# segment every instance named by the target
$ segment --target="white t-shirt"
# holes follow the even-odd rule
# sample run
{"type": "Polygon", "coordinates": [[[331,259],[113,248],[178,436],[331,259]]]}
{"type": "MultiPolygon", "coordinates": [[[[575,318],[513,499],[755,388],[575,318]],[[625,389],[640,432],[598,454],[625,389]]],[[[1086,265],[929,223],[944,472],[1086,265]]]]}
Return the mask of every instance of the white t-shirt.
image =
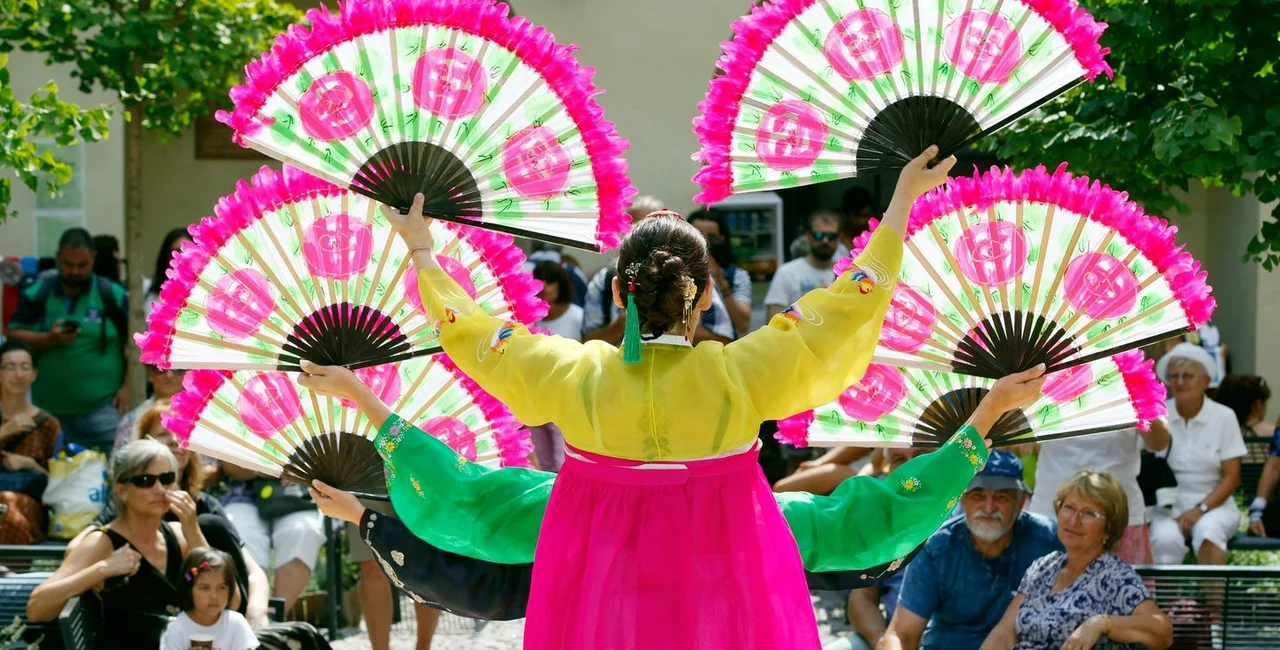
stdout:
{"type": "Polygon", "coordinates": [[[252,650],[259,647],[259,643],[247,621],[239,612],[224,610],[218,621],[212,626],[202,626],[194,622],[185,612],[180,614],[170,623],[161,640],[160,650],[190,650],[190,638],[194,635],[207,635],[213,637],[213,650],[252,650]]]}
{"type": "MultiPolygon", "coordinates": [[[[1178,483],[1174,513],[1180,513],[1195,506],[1214,490],[1222,478],[1221,464],[1224,460],[1243,457],[1247,452],[1236,416],[1231,409],[1206,397],[1200,411],[1191,420],[1184,420],[1177,412],[1174,400],[1168,400],[1168,425],[1172,438],[1168,461],[1178,483]]],[[[1234,500],[1229,498],[1220,507],[1236,508],[1234,500]]]]}
{"type": "Polygon", "coordinates": [[[583,308],[571,303],[565,312],[555,319],[544,319],[536,323],[536,327],[550,331],[552,334],[576,341],[582,341],[584,313],[583,308]]]}
{"type": "Polygon", "coordinates": [[[764,302],[766,307],[771,305],[788,306],[813,289],[828,287],[836,278],[832,267],[819,269],[814,267],[804,258],[799,258],[786,263],[775,272],[764,302]]]}
{"type": "Polygon", "coordinates": [[[1058,487],[1082,469],[1110,472],[1124,489],[1128,498],[1128,526],[1145,524],[1145,505],[1143,495],[1137,480],[1141,465],[1141,451],[1144,446],[1141,436],[1133,429],[1064,440],[1047,441],[1041,444],[1036,467],[1035,483],[1036,489],[1030,504],[1030,511],[1056,521],[1054,505],[1058,487]]]}

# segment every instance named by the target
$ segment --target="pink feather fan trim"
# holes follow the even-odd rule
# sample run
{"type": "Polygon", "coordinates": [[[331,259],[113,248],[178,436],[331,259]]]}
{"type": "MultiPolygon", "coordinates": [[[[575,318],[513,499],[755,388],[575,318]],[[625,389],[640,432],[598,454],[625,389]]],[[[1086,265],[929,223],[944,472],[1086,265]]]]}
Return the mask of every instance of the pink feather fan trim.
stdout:
{"type": "MultiPolygon", "coordinates": [[[[1113,230],[1151,262],[1169,284],[1192,329],[1209,321],[1217,305],[1199,263],[1176,242],[1177,229],[1162,219],[1148,215],[1124,193],[1084,176],[1072,176],[1063,163],[1052,174],[1043,166],[1017,173],[1007,168],[992,168],[983,174],[976,171],[974,177],[951,177],[945,186],[916,199],[911,211],[906,236],[910,237],[935,219],[960,211],[979,212],[996,203],[1005,202],[1046,203],[1079,215],[1113,230]]],[[[854,251],[849,259],[838,261],[835,267],[837,274],[846,269],[871,235],[869,231],[854,242],[854,251]]]]}
{"type": "Polygon", "coordinates": [[[539,73],[563,103],[569,115],[579,129],[592,163],[600,206],[596,237],[603,251],[617,246],[631,225],[625,210],[636,191],[627,177],[627,164],[620,156],[629,146],[610,121],[603,119],[604,110],[593,97],[603,92],[593,85],[594,68],[579,65],[573,55],[576,46],[556,43],[551,33],[519,16],[508,18],[509,6],[489,0],[348,0],[340,3],[336,13],[319,7],[306,11],[306,26],[297,23],[278,36],[272,49],[246,67],[246,83],[233,87],[229,93],[235,106],[232,112],[218,111],[216,118],[233,129],[235,142],[242,145],[244,133],[252,133],[264,126],[257,113],[279,85],[299,71],[306,62],[349,40],[382,30],[430,24],[456,29],[489,40],[514,53],[521,61],[539,73]]]}
{"type": "MultiPolygon", "coordinates": [[[[750,14],[732,24],[733,38],[722,44],[723,53],[716,65],[723,73],[710,80],[705,98],[699,105],[700,116],[694,120],[694,129],[701,147],[700,159],[704,166],[693,178],[703,189],[694,199],[695,203],[708,204],[722,200],[732,193],[732,175],[730,157],[732,132],[736,124],[741,102],[757,66],[768,49],[790,23],[819,0],[770,0],[753,6],[750,14]]],[[[1101,46],[1098,40],[1107,25],[1094,20],[1075,0],[1017,0],[1040,16],[1060,33],[1071,48],[1078,63],[1086,72],[1086,79],[1093,80],[1100,72],[1113,77],[1113,71],[1103,58],[1110,50],[1101,46]]]]}
{"type": "MultiPolygon", "coordinates": [[[[285,205],[317,197],[337,196],[348,191],[287,165],[280,172],[263,165],[250,181],[239,180],[236,191],[218,201],[212,217],[206,217],[187,229],[194,241],[185,242],[171,263],[148,323],[148,331],[134,335],[141,350],[141,361],[164,368],[170,367],[169,355],[178,317],[198,280],[200,272],[209,264],[211,256],[239,232],[267,214],[285,205]]],[[[440,223],[472,246],[491,268],[516,320],[532,324],[545,316],[548,306],[537,296],[542,284],[523,271],[525,257],[512,236],[487,230],[446,222],[440,223]]]]}

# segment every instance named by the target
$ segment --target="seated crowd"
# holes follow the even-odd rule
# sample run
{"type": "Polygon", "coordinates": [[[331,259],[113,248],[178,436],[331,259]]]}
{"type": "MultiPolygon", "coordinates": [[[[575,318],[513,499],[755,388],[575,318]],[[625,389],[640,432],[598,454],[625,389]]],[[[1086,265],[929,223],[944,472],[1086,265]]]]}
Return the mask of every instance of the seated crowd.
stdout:
{"type": "MultiPolygon", "coordinates": [[[[61,237],[55,266],[31,280],[6,328],[0,351],[0,544],[38,544],[53,530],[69,541],[64,562],[29,598],[30,620],[51,620],[76,596],[92,602],[116,647],[152,648],[209,626],[240,630],[269,647],[328,647],[311,626],[270,624],[267,599],[279,597],[290,612],[311,579],[325,538],[322,516],[295,487],[185,450],[163,423],[170,399],[182,389],[183,372],[146,366],[148,396],[133,408],[125,352],[127,295],[120,285],[118,263],[104,263],[87,231],[72,228],[61,237]],[[108,500],[83,519],[50,517],[43,499],[52,462],[64,462],[82,450],[109,458],[108,500]]],[[[1170,643],[1172,627],[1130,565],[1226,562],[1228,542],[1242,525],[1236,500],[1247,436],[1263,447],[1250,462],[1266,464],[1246,516],[1251,534],[1280,536],[1280,508],[1272,498],[1280,479],[1280,447],[1264,414],[1270,391],[1260,377],[1231,375],[1210,389],[1220,368],[1200,344],[1185,341],[1165,351],[1156,370],[1169,389],[1168,416],[1145,431],[1123,431],[996,452],[957,505],[956,515],[928,540],[907,567],[878,585],[849,593],[847,612],[856,633],[838,642],[844,648],[1084,648],[1131,644],[1161,649],[1170,643]],[[1023,477],[1024,460],[1036,468],[1023,477]]],[[[537,326],[567,339],[621,341],[625,313],[613,301],[614,270],[608,265],[588,279],[575,259],[542,245],[528,263],[551,310],[537,326]]],[[[811,289],[831,284],[835,259],[846,255],[874,212],[869,192],[855,189],[846,195],[842,212],[815,212],[790,248],[797,257],[776,270],[763,302],[770,317],[811,289]]],[[[705,235],[713,257],[713,303],[697,330],[695,340],[733,341],[753,328],[751,276],[735,259],[730,219],[716,210],[701,210],[687,217],[705,235]]],[[[830,492],[851,475],[883,476],[917,451],[832,448],[823,454],[774,443],[769,422],[760,432],[780,466],[766,470],[778,491],[830,492]]],[[[360,592],[373,649],[388,649],[391,620],[390,582],[351,529],[351,558],[360,564],[360,592]]],[[[565,453],[558,429],[551,423],[532,428],[536,466],[556,472],[565,453]]],[[[188,237],[180,228],[164,237],[152,278],[162,281],[171,257],[188,237]]],[[[429,648],[439,612],[418,606],[418,649],[429,648]]],[[[658,200],[640,196],[630,214],[635,221],[663,207],[658,200]]],[[[159,294],[159,281],[145,285],[147,307],[159,294]]]]}

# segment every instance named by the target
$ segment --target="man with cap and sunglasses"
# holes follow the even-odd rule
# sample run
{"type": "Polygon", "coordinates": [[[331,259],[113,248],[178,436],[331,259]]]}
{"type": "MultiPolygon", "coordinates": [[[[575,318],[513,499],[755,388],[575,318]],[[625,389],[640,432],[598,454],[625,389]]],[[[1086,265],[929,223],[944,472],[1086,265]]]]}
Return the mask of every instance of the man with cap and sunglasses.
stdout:
{"type": "Polygon", "coordinates": [[[907,568],[898,603],[887,630],[877,645],[877,650],[977,650],[1010,603],[1026,570],[1037,559],[1061,548],[1053,520],[1022,510],[1029,492],[1023,481],[1023,465],[1013,453],[993,450],[987,465],[974,478],[960,501],[964,514],[950,519],[926,541],[923,548],[907,568]]]}

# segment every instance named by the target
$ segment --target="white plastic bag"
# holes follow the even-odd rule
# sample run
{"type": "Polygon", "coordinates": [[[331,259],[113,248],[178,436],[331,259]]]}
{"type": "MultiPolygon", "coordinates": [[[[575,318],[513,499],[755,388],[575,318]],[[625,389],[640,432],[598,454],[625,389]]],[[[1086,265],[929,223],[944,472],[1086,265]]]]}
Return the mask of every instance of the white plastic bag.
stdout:
{"type": "Polygon", "coordinates": [[[107,457],[100,451],[85,450],[69,457],[64,450],[49,462],[50,478],[43,500],[45,505],[51,509],[49,537],[53,539],[69,540],[92,523],[104,506],[108,497],[107,474],[107,457]]]}

